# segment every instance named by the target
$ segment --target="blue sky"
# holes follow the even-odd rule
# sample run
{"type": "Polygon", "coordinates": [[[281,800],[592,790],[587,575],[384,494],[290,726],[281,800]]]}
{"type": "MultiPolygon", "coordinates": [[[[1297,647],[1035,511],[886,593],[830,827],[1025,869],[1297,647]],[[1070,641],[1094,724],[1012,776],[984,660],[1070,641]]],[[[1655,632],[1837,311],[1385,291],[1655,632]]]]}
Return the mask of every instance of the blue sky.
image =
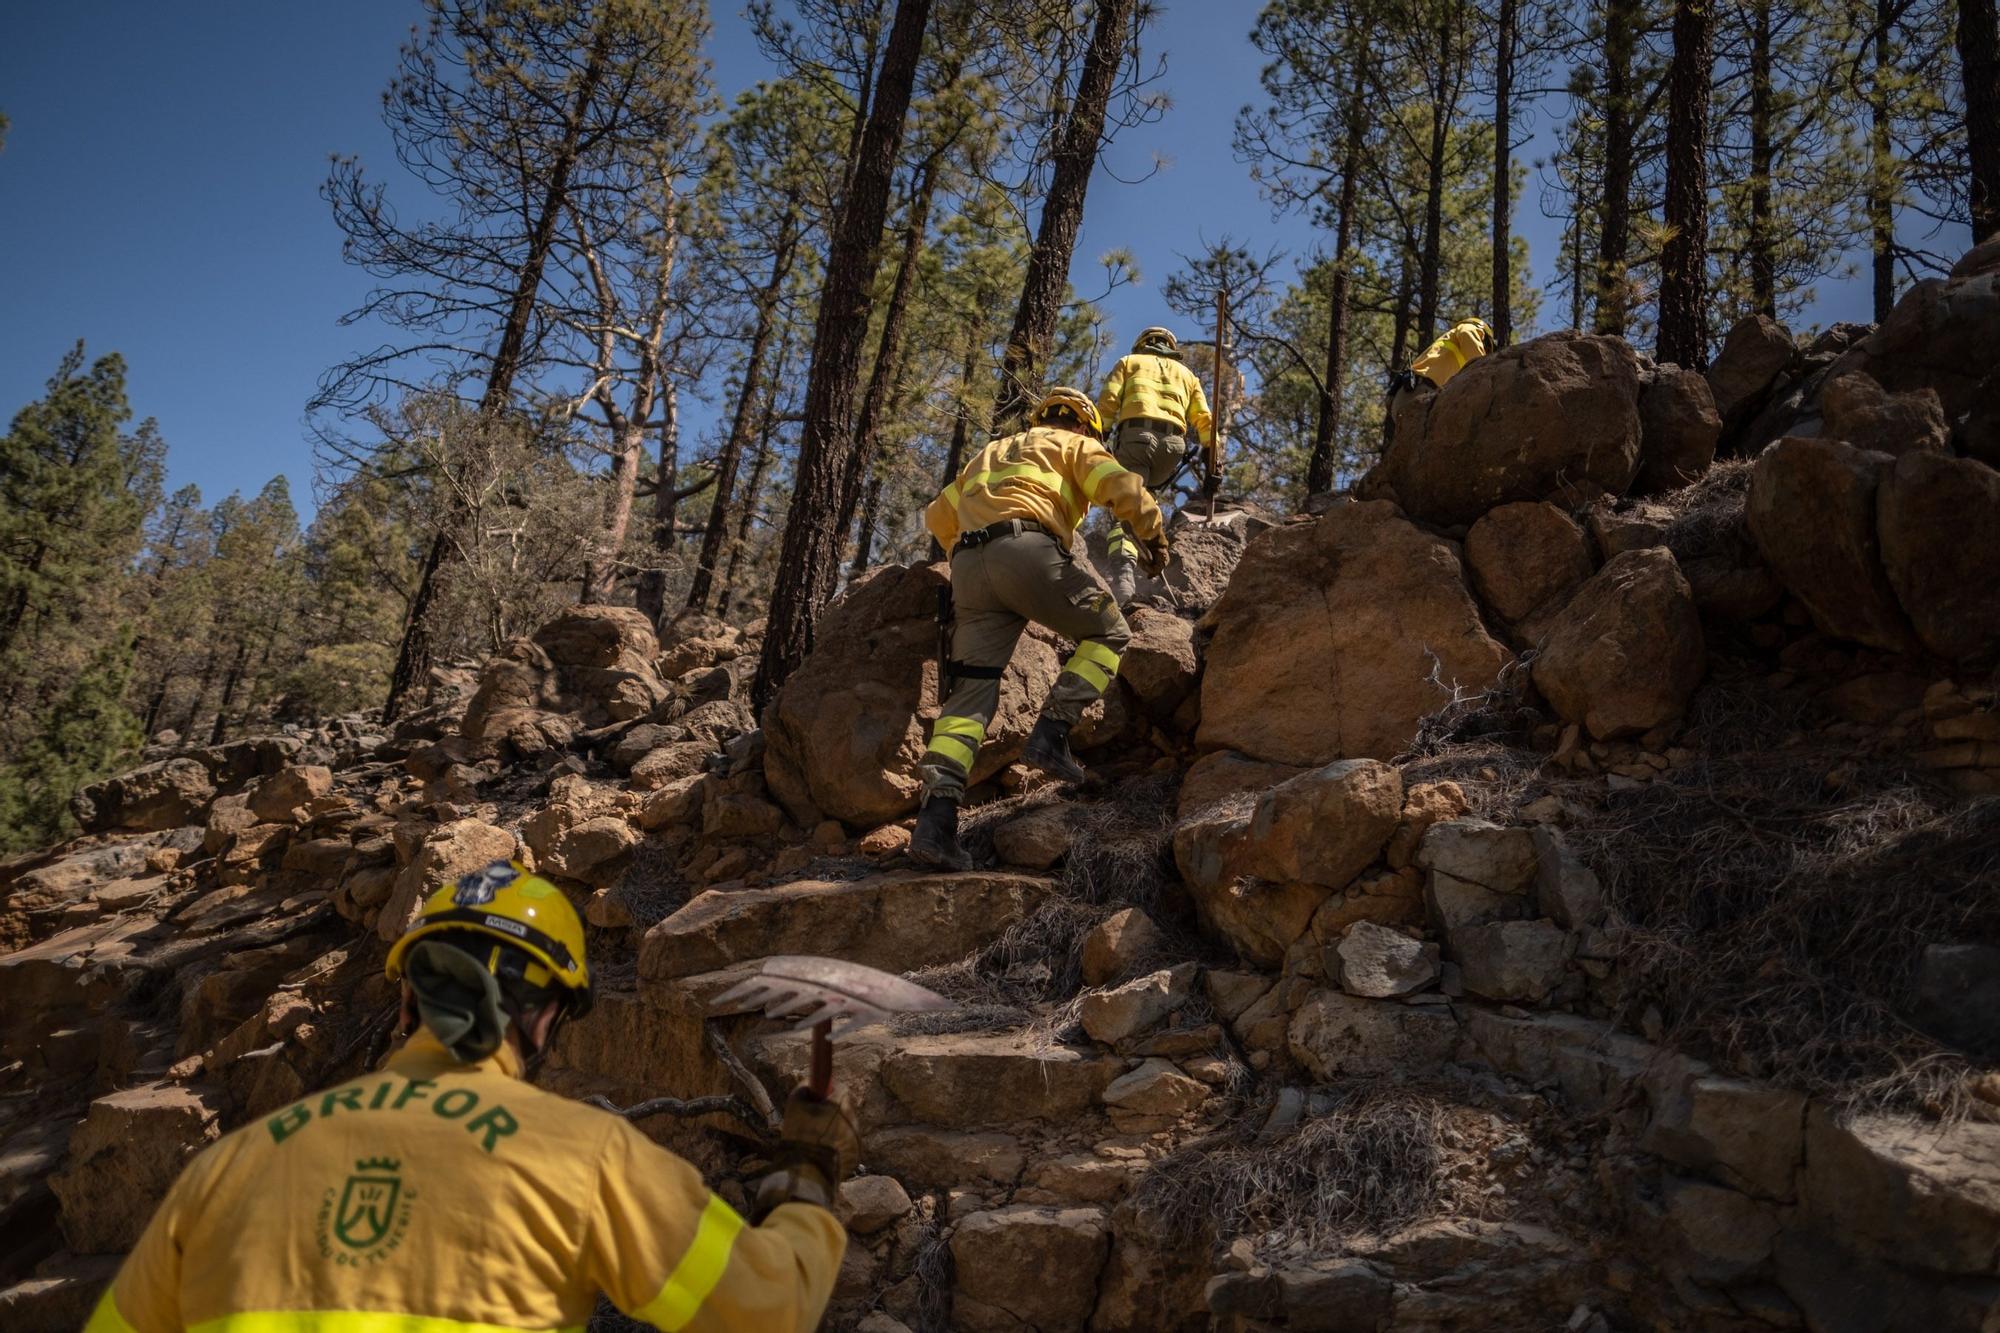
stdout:
{"type": "MultiPolygon", "coordinates": [[[[0,109],[14,122],[0,160],[0,420],[37,395],[63,351],[80,336],[94,353],[117,350],[127,357],[134,410],[158,418],[170,447],[170,484],[197,483],[210,501],[287,473],[302,510],[310,507],[312,460],[301,417],[321,369],[381,339],[336,322],[367,290],[367,277],[340,262],[338,235],[317,192],[332,152],[356,152],[377,171],[393,166],[378,104],[400,42],[420,13],[415,0],[341,0],[337,3],[127,3],[17,7],[0,50],[0,109]]],[[[1098,255],[1119,246],[1135,252],[1144,281],[1107,301],[1119,337],[1168,318],[1156,286],[1203,243],[1227,234],[1258,249],[1307,253],[1317,239],[1300,219],[1274,220],[1229,146],[1236,108],[1257,98],[1260,57],[1245,38],[1254,7],[1215,0],[1178,0],[1165,12],[1152,44],[1168,51],[1172,110],[1157,123],[1126,132],[1109,155],[1110,171],[1131,180],[1159,153],[1167,166],[1142,184],[1126,186],[1102,170],[1093,184],[1073,272],[1080,290],[1099,290],[1098,255]]],[[[715,4],[716,86],[726,97],[766,72],[732,0],[715,4]]],[[[1540,216],[1532,181],[1519,218],[1537,281],[1554,246],[1556,226],[1540,216]]],[[[1866,289],[1854,282],[1823,293],[1818,319],[1865,318],[1866,289]]]]}

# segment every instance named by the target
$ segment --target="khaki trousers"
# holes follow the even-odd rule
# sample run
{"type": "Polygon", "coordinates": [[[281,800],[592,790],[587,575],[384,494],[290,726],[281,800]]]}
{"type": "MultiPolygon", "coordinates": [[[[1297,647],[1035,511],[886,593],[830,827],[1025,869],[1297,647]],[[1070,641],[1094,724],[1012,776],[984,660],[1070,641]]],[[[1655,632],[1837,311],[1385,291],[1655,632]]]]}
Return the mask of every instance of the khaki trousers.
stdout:
{"type": "Polygon", "coordinates": [[[992,539],[982,545],[958,550],[951,561],[955,621],[951,643],[954,678],[921,764],[925,796],[957,800],[962,794],[999,701],[1000,679],[1030,621],[1044,625],[1077,644],[1043,706],[1043,716],[1072,724],[1108,687],[1131,635],[1124,619],[1110,597],[1071,559],[1067,550],[1045,532],[1031,531],[992,539]]]}
{"type": "MultiPolygon", "coordinates": [[[[1168,422],[1144,418],[1131,418],[1119,424],[1113,454],[1124,467],[1143,476],[1148,487],[1156,490],[1171,480],[1186,454],[1185,429],[1168,422]]],[[[1136,591],[1138,544],[1136,536],[1126,524],[1114,520],[1107,542],[1109,579],[1115,600],[1121,609],[1129,605],[1136,591]]]]}

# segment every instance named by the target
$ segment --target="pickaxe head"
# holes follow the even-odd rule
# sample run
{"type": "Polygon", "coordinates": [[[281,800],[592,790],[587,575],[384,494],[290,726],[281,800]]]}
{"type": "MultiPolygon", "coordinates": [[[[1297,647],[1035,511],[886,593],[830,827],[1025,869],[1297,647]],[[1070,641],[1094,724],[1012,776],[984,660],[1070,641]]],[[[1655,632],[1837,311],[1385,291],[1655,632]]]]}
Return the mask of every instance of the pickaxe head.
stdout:
{"type": "Polygon", "coordinates": [[[716,997],[710,1004],[711,1014],[742,1013],[760,1009],[768,1017],[795,1020],[794,1030],[802,1030],[823,1022],[833,1023],[832,1035],[843,1035],[860,1026],[884,1020],[896,1013],[951,1009],[951,1002],[925,987],[883,971],[857,963],[814,956],[780,956],[763,959],[755,973],[716,997]]]}
{"type": "Polygon", "coordinates": [[[826,1095],[831,1083],[831,1038],[898,1013],[944,1010],[953,1007],[950,1001],[924,987],[881,970],[848,961],[812,956],[778,956],[764,959],[753,974],[713,999],[710,1006],[711,1015],[761,1011],[768,1017],[794,1020],[793,1030],[813,1029],[812,1073],[809,1086],[820,1096],[826,1095]]]}

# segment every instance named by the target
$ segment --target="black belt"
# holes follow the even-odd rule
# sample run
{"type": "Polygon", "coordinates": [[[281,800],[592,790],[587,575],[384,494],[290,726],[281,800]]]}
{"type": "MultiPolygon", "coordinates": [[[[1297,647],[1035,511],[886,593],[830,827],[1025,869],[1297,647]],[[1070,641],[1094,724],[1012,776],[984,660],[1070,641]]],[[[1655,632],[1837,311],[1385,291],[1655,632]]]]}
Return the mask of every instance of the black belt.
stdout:
{"type": "Polygon", "coordinates": [[[1010,519],[992,524],[980,529],[968,531],[961,534],[953,549],[953,553],[978,547],[998,538],[1032,532],[1054,537],[1044,526],[1032,520],[1010,519]]]}

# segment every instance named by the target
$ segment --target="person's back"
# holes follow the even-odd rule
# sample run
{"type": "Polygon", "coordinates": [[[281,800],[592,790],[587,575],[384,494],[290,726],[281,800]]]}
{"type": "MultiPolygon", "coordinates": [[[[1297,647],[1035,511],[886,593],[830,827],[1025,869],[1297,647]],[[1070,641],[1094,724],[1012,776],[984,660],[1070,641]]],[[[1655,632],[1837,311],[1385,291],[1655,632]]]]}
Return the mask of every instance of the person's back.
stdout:
{"type": "Polygon", "coordinates": [[[461,1059],[432,1030],[427,1022],[380,1070],[308,1096],[228,1135],[197,1158],[176,1182],[93,1318],[88,1333],[257,1333],[406,1327],[442,1333],[460,1329],[574,1329],[587,1321],[600,1289],[622,1309],[663,1329],[811,1329],[819,1320],[844,1248],[844,1231],[824,1207],[785,1201],[753,1228],[709,1189],[693,1166],[650,1142],[625,1120],[535,1088],[521,1079],[521,1054],[510,1040],[477,1059],[461,1059]]]}

